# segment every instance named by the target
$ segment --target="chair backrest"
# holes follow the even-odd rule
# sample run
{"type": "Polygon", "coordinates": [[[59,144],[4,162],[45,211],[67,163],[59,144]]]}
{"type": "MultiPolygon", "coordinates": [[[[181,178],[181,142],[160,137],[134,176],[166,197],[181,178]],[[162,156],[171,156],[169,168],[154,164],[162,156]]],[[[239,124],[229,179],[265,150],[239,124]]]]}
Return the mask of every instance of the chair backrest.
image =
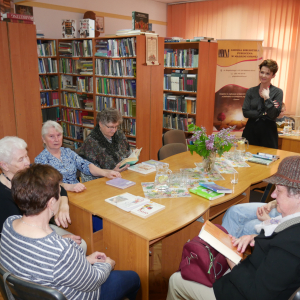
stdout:
{"type": "Polygon", "coordinates": [[[187,146],[181,143],[172,143],[174,144],[169,144],[162,146],[158,152],[158,160],[162,160],[170,156],[187,151],[187,146]]]}
{"type": "Polygon", "coordinates": [[[186,145],[186,137],[184,131],[175,129],[173,130],[171,130],[164,133],[163,138],[163,145],[165,145],[173,143],[184,143],[182,144],[186,145]]]}
{"type": "Polygon", "coordinates": [[[262,199],[261,197],[261,202],[263,202],[267,203],[273,200],[274,200],[271,196],[271,195],[273,192],[275,188],[275,185],[270,183],[268,183],[263,194],[262,199]]]}
{"type": "MultiPolygon", "coordinates": [[[[38,284],[27,281],[20,278],[14,275],[10,274],[6,280],[7,285],[13,296],[17,300],[67,300],[67,298],[59,291],[55,289],[38,284]]],[[[9,297],[6,292],[3,278],[4,274],[8,272],[1,264],[0,266],[0,290],[4,300],[9,300],[9,297]]]]}
{"type": "Polygon", "coordinates": [[[300,288],[298,288],[288,300],[300,300],[300,288]]]}

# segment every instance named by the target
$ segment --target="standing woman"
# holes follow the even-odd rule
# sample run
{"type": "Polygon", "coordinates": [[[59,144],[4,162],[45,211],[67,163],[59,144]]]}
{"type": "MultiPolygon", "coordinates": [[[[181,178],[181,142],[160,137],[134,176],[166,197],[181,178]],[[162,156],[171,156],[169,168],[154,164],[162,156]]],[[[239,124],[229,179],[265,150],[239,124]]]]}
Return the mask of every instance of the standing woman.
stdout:
{"type": "Polygon", "coordinates": [[[261,83],[257,86],[249,89],[246,94],[243,106],[243,114],[248,120],[242,135],[244,137],[248,140],[250,145],[254,145],[278,149],[278,138],[277,127],[275,121],[280,113],[283,99],[283,91],[271,84],[271,81],[274,77],[279,68],[275,60],[268,59],[262,62],[259,66],[260,70],[259,77],[261,83]]]}

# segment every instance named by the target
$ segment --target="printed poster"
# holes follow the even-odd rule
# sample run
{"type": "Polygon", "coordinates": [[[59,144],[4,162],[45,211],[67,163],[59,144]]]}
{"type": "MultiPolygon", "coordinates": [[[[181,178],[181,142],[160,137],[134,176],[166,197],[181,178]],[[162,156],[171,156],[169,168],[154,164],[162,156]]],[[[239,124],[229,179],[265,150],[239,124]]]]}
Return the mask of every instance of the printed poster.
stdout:
{"type": "Polygon", "coordinates": [[[218,47],[217,70],[216,77],[215,100],[214,123],[214,132],[232,126],[236,126],[236,130],[243,130],[246,124],[247,120],[243,115],[242,108],[246,92],[251,87],[253,87],[259,84],[259,65],[263,60],[263,54],[262,41],[254,40],[218,40],[218,47]]]}

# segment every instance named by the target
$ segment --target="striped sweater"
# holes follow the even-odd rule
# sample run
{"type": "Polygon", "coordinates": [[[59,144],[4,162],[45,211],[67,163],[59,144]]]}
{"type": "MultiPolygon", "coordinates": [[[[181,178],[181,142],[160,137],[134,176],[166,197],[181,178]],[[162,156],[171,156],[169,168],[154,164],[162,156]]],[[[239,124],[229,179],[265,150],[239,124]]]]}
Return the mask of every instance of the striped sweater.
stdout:
{"type": "Polygon", "coordinates": [[[111,265],[108,263],[96,263],[92,265],[87,261],[82,249],[72,239],[65,239],[61,237],[54,232],[43,238],[35,239],[22,236],[15,231],[12,226],[13,221],[22,216],[11,216],[5,222],[3,228],[0,249],[0,263],[13,274],[29,281],[54,288],[60,291],[69,299],[87,300],[100,298],[100,291],[101,285],[105,282],[109,275],[111,270],[111,265]]]}

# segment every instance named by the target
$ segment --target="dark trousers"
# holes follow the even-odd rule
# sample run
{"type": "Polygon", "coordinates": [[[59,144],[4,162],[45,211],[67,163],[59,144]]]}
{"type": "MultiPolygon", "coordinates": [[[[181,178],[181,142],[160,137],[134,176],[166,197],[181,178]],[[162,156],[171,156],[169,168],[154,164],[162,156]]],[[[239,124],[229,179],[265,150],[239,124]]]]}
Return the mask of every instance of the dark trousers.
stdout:
{"type": "Polygon", "coordinates": [[[137,273],[133,271],[121,271],[115,270],[117,271],[112,271],[106,281],[101,285],[100,300],[121,300],[126,297],[130,300],[134,300],[140,287],[140,281],[139,277],[137,273]]]}
{"type": "Polygon", "coordinates": [[[278,136],[277,127],[275,121],[267,120],[260,119],[256,121],[255,119],[249,119],[247,123],[243,132],[242,137],[244,137],[248,140],[250,145],[253,145],[265,147],[278,149],[278,136]]]}

